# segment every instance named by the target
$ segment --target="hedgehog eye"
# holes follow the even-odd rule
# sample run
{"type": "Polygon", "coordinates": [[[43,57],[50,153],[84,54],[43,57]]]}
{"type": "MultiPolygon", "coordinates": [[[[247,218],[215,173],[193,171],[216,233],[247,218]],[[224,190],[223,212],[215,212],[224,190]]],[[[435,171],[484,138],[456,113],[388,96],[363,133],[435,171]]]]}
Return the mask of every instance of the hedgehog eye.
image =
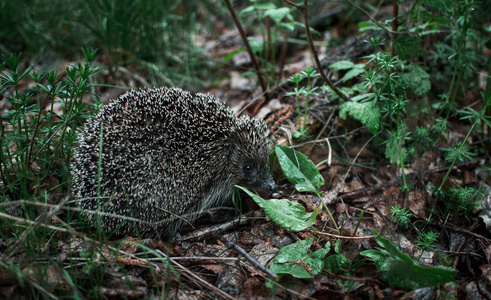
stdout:
{"type": "Polygon", "coordinates": [[[243,171],[247,173],[251,173],[253,170],[253,166],[251,164],[247,164],[243,166],[243,171]]]}

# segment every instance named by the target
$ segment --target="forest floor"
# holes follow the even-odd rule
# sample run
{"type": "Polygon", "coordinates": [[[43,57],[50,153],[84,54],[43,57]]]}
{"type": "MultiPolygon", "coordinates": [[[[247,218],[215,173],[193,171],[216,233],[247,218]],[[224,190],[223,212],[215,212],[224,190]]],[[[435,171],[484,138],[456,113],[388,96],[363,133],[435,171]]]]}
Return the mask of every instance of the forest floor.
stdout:
{"type": "MultiPolygon", "coordinates": [[[[443,80],[423,77],[421,87],[429,81],[432,89],[422,95],[409,88],[398,94],[407,101],[402,115],[386,115],[381,108],[377,131],[363,116],[368,111],[350,110],[345,101],[328,87],[321,76],[307,76],[296,83],[289,79],[311,67],[319,72],[312,53],[306,44],[288,49],[282,72],[273,72],[277,78],[267,89],[268,100],[258,86],[255,76],[244,76],[245,71],[253,68],[246,51],[235,55],[220,67],[220,76],[226,79],[204,91],[216,95],[236,111],[264,120],[275,145],[286,145],[303,154],[316,165],[322,180],[315,191],[301,193],[279,163],[274,164],[273,174],[279,188],[273,195],[260,194],[265,198],[287,199],[316,215],[314,223],[299,231],[284,228],[273,221],[250,197],[242,193],[241,215],[233,208],[217,208],[201,217],[193,228],[187,228],[168,241],[142,240],[130,237],[124,240],[100,240],[89,232],[79,232],[64,221],[65,191],[56,191],[61,182],[52,175],[42,188],[51,193],[49,202],[57,207],[58,211],[45,209],[39,221],[64,230],[45,235],[46,246],[36,258],[19,244],[27,240],[27,232],[13,239],[0,238],[0,252],[5,259],[0,267],[0,297],[27,299],[26,291],[36,291],[49,297],[152,298],[169,297],[182,299],[224,298],[229,299],[286,299],[487,299],[491,298],[491,219],[490,134],[488,125],[463,118],[462,111],[484,111],[483,117],[489,119],[491,108],[485,101],[487,79],[469,76],[479,84],[466,86],[464,81],[450,112],[445,112],[445,129],[436,133],[436,122],[443,114],[437,110],[438,92],[447,88],[451,77],[443,80]],[[291,256],[297,251],[300,256],[289,260],[288,270],[279,271],[280,279],[274,280],[258,266],[270,268],[281,249],[291,256]],[[388,143],[391,133],[405,134],[399,125],[412,134],[396,141],[392,155],[388,143]],[[452,149],[460,150],[462,140],[472,155],[459,152],[454,161],[446,155],[452,149]],[[427,129],[428,140],[417,140],[418,128],[427,129]],[[295,250],[284,248],[303,241],[310,241],[295,250]],[[8,264],[23,263],[15,275],[8,264]],[[40,276],[37,261],[46,266],[40,276]],[[302,88],[309,95],[295,93],[302,88]],[[95,253],[95,258],[87,259],[88,253],[95,253]],[[312,253],[323,253],[320,259],[312,253]],[[316,271],[316,262],[322,266],[316,271]]],[[[333,83],[352,97],[385,89],[383,76],[412,74],[400,66],[380,75],[381,80],[367,85],[362,73],[374,67],[373,54],[391,52],[390,45],[375,50],[370,42],[377,38],[390,44],[392,36],[384,31],[346,32],[348,20],[338,14],[329,25],[315,27],[325,39],[316,38],[317,53],[322,70],[333,83]],[[364,70],[347,79],[345,73],[357,70],[357,64],[364,70]],[[344,67],[332,65],[344,61],[344,67]]],[[[94,93],[86,95],[83,101],[92,103],[95,93],[104,104],[125,91],[118,87],[137,87],[145,85],[145,80],[131,66],[114,70],[104,69],[94,75],[94,93]]],[[[220,41],[206,41],[206,48],[210,56],[224,60],[244,44],[236,27],[222,25],[220,41]]],[[[426,70],[437,67],[426,61],[431,49],[424,46],[425,56],[407,58],[406,69],[418,64],[424,65],[426,70]]],[[[74,62],[60,61],[55,64],[60,77],[66,76],[65,67],[74,62]]],[[[0,101],[2,115],[14,109],[4,96],[0,101]]],[[[32,83],[27,79],[19,83],[20,90],[32,89],[32,83]]],[[[474,74],[487,74],[489,65],[483,64],[474,74]]],[[[428,38],[432,44],[444,38],[444,34],[428,38]]],[[[478,49],[481,57],[489,57],[489,49],[478,49]]],[[[95,65],[105,60],[103,53],[95,58],[95,65]]],[[[61,116],[63,106],[49,108],[61,116]]],[[[276,50],[281,61],[281,46],[276,50]]],[[[30,226],[40,226],[34,219],[30,226]]],[[[11,88],[2,94],[15,93],[11,88]]]]}

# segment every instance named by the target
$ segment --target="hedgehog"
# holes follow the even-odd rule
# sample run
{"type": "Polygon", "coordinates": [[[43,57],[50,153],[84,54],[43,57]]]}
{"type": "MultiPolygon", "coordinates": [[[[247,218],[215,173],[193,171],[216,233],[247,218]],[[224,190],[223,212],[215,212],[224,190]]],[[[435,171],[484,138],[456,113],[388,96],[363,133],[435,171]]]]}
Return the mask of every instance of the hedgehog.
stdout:
{"type": "Polygon", "coordinates": [[[97,116],[86,123],[79,137],[79,145],[71,165],[72,175],[72,189],[76,201],[95,228],[99,226],[106,233],[112,233],[118,236],[128,235],[149,238],[169,236],[193,221],[207,209],[223,205],[231,200],[235,185],[271,193],[277,188],[270,172],[269,160],[271,147],[264,123],[248,116],[236,117],[232,110],[213,96],[199,93],[193,94],[178,88],[161,87],[128,92],[104,106],[97,116]]]}

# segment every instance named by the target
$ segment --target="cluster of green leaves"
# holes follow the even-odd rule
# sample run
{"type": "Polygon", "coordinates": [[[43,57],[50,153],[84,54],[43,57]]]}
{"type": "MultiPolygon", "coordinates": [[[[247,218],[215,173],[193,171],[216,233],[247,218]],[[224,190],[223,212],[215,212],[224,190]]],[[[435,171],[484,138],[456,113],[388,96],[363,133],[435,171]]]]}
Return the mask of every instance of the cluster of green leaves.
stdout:
{"type": "MultiPolygon", "coordinates": [[[[277,47],[278,43],[282,42],[284,48],[288,42],[288,34],[293,32],[297,27],[301,27],[304,25],[294,20],[294,7],[285,7],[283,1],[271,1],[263,2],[256,0],[251,0],[250,5],[244,8],[239,14],[242,22],[249,28],[258,34],[260,38],[251,37],[247,38],[252,49],[258,56],[261,69],[264,70],[272,84],[275,84],[275,80],[278,78],[276,69],[278,52],[277,47]]],[[[233,52],[226,58],[226,61],[239,52],[245,52],[244,48],[233,52]]]]}
{"type": "Polygon", "coordinates": [[[409,212],[410,211],[406,208],[401,208],[401,206],[399,205],[395,205],[397,206],[391,208],[391,213],[394,218],[394,222],[404,229],[407,229],[410,223],[410,218],[413,217],[413,214],[409,212]]]}
{"type": "MultiPolygon", "coordinates": [[[[324,270],[333,273],[343,275],[343,278],[338,278],[338,285],[347,291],[357,285],[357,281],[345,279],[353,276],[352,272],[360,265],[366,262],[362,259],[352,262],[341,252],[341,241],[337,239],[334,249],[335,253],[326,257],[330,250],[329,242],[324,247],[313,252],[309,252],[315,238],[311,237],[284,247],[278,253],[271,265],[270,269],[281,277],[288,275],[298,278],[311,279],[324,270]]],[[[425,267],[402,252],[389,241],[381,237],[376,237],[377,242],[382,248],[362,252],[361,254],[373,260],[377,268],[381,273],[381,280],[389,284],[402,288],[409,288],[413,289],[443,284],[452,281],[458,271],[451,268],[443,267],[425,267]]],[[[311,160],[301,153],[283,145],[277,145],[275,151],[279,163],[288,181],[293,184],[297,192],[309,192],[318,193],[325,181],[311,160]]],[[[266,200],[244,188],[238,187],[249,195],[265,212],[271,220],[282,227],[296,232],[301,231],[315,224],[315,218],[319,212],[318,208],[312,213],[306,213],[304,207],[299,204],[293,203],[287,199],[276,199],[266,200]]],[[[392,212],[398,224],[408,227],[411,215],[406,209],[398,207],[393,208],[392,212]]],[[[424,250],[434,250],[435,237],[433,233],[421,234],[420,246],[424,250]]],[[[272,282],[266,282],[267,287],[273,291],[276,285],[272,282]]]]}
{"type": "MultiPolygon", "coordinates": [[[[324,180],[311,160],[301,153],[285,146],[277,145],[275,151],[277,157],[280,165],[284,173],[290,182],[294,185],[296,190],[300,192],[317,192],[324,183],[324,180]]],[[[307,214],[303,206],[292,202],[287,199],[274,199],[266,200],[243,187],[238,187],[249,195],[266,213],[273,221],[284,228],[297,232],[301,231],[313,225],[319,210],[307,214]]]]}
{"type": "MultiPolygon", "coordinates": [[[[411,159],[429,150],[434,150],[436,143],[445,139],[444,135],[448,130],[449,118],[457,117],[472,124],[464,140],[440,149],[444,154],[445,160],[450,163],[450,168],[443,180],[434,191],[437,198],[451,195],[443,187],[448,178],[451,170],[458,161],[474,161],[474,157],[481,149],[470,147],[467,142],[471,135],[484,130],[484,126],[490,126],[491,88],[481,94],[482,104],[479,112],[471,108],[456,109],[456,99],[463,96],[467,89],[474,89],[478,81],[477,71],[484,66],[485,60],[479,56],[484,45],[484,29],[480,28],[478,19],[480,12],[475,12],[480,3],[471,0],[457,1],[428,1],[415,1],[408,13],[398,16],[399,31],[410,33],[398,35],[394,42],[395,55],[386,51],[378,51],[385,46],[378,38],[372,38],[370,42],[376,52],[366,57],[368,61],[363,64],[355,64],[349,61],[340,61],[330,65],[331,69],[342,75],[342,82],[348,83],[352,79],[361,74],[364,81],[340,89],[350,100],[340,104],[340,117],[346,119],[348,115],[360,121],[371,133],[379,135],[385,145],[385,154],[391,163],[396,163],[400,166],[403,183],[400,189],[406,192],[413,187],[406,181],[404,168],[411,159]],[[443,42],[425,46],[431,50],[430,60],[422,61],[417,58],[423,57],[423,39],[437,39],[441,35],[446,35],[443,42]],[[412,117],[421,117],[421,113],[438,116],[423,126],[415,126],[412,117]],[[430,99],[441,99],[431,104],[430,99]],[[439,86],[448,87],[443,91],[439,86]],[[432,82],[437,83],[435,89],[432,82]],[[424,9],[428,7],[435,11],[424,9]]],[[[364,22],[359,25],[360,31],[383,30],[371,22],[364,22]]],[[[461,210],[468,211],[464,202],[460,202],[463,206],[461,210]]],[[[389,26],[392,18],[381,25],[389,26]]],[[[486,46],[491,44],[488,40],[486,46]]]]}
{"type": "Polygon", "coordinates": [[[376,52],[382,45],[378,38],[373,38],[370,42],[376,53],[369,55],[366,64],[354,64],[348,61],[341,61],[330,65],[333,70],[346,72],[343,79],[350,79],[363,72],[364,81],[353,86],[342,90],[345,95],[351,97],[350,101],[344,102],[340,105],[340,117],[346,119],[348,114],[362,123],[374,134],[382,134],[385,146],[385,154],[391,163],[397,163],[402,169],[403,182],[402,191],[408,191],[412,186],[405,181],[404,165],[415,155],[416,149],[420,152],[425,151],[421,145],[431,145],[431,141],[442,135],[437,122],[429,128],[418,127],[412,129],[405,123],[408,116],[409,95],[421,96],[427,94],[431,86],[428,74],[419,66],[415,64],[407,64],[396,56],[392,56],[389,52],[376,52]],[[374,66],[366,71],[362,70],[369,66],[374,66]]]}
{"type": "MultiPolygon", "coordinates": [[[[360,254],[372,260],[380,274],[380,280],[392,286],[404,289],[415,289],[440,285],[452,281],[457,274],[457,270],[443,266],[433,267],[423,266],[415,260],[411,258],[388,240],[378,235],[376,241],[380,247],[375,249],[362,251],[360,254]]],[[[341,240],[336,240],[333,254],[328,255],[331,246],[328,242],[324,248],[309,252],[314,239],[311,237],[284,247],[278,253],[270,267],[271,271],[281,276],[288,275],[298,278],[312,279],[324,270],[347,277],[353,276],[352,272],[359,266],[367,262],[362,258],[352,262],[341,253],[341,240]]],[[[347,290],[356,287],[358,281],[338,278],[337,285],[347,290]]],[[[274,290],[275,284],[270,281],[265,284],[270,290],[274,290]]],[[[433,240],[424,242],[428,246],[433,240]]],[[[375,235],[379,234],[374,230],[375,235]]]]}
{"type": "MultiPolygon", "coordinates": [[[[377,243],[383,248],[362,251],[360,254],[373,260],[377,268],[380,272],[380,279],[386,283],[400,288],[411,289],[416,289],[426,287],[435,286],[447,283],[453,280],[457,274],[457,270],[447,267],[442,266],[434,267],[423,266],[401,251],[387,239],[380,236],[376,238],[377,243]]],[[[374,235],[379,235],[375,230],[374,235]]]]}
{"type": "Polygon", "coordinates": [[[49,65],[52,56],[70,57],[81,46],[99,47],[104,55],[104,60],[110,67],[129,66],[140,71],[150,84],[186,87],[196,89],[197,84],[202,85],[210,84],[199,79],[209,75],[209,71],[212,67],[203,56],[203,50],[197,46],[196,35],[200,32],[203,24],[211,24],[212,20],[209,15],[204,19],[200,14],[209,10],[209,3],[194,1],[170,1],[144,0],[140,1],[116,0],[63,1],[59,0],[44,1],[37,0],[19,0],[0,2],[0,52],[11,52],[22,51],[34,61],[40,60],[49,65]],[[51,56],[46,59],[46,52],[51,56]]]}
{"type": "MultiPolygon", "coordinates": [[[[94,96],[93,75],[100,70],[91,64],[97,51],[89,49],[82,49],[87,62],[67,66],[63,74],[53,71],[42,73],[35,71],[32,66],[22,68],[21,54],[2,55],[0,66],[0,94],[12,108],[1,119],[0,154],[1,183],[0,188],[0,212],[2,216],[0,223],[0,238],[8,245],[0,262],[0,267],[11,274],[32,295],[43,295],[47,298],[55,298],[51,293],[56,288],[48,279],[47,270],[50,266],[42,262],[35,262],[15,259],[17,255],[25,253],[29,257],[40,257],[47,248],[57,249],[57,245],[52,245],[56,240],[57,231],[44,227],[48,217],[63,208],[69,198],[64,196],[69,190],[69,165],[76,142],[77,127],[98,110],[101,104],[96,97],[90,105],[86,99],[94,96]],[[58,205],[56,209],[49,209],[50,205],[58,205]]],[[[74,277],[84,280],[86,276],[78,273],[81,269],[72,269],[71,273],[64,271],[65,276],[72,286],[74,277]]],[[[65,220],[75,227],[75,223],[68,213],[65,220]]]]}
{"type": "Polygon", "coordinates": [[[464,216],[466,219],[473,215],[480,206],[482,201],[482,199],[485,195],[482,190],[471,187],[454,187],[450,189],[447,193],[450,199],[446,202],[445,200],[446,210],[454,216],[464,216]]]}
{"type": "MultiPolygon", "coordinates": [[[[313,236],[306,239],[284,247],[280,250],[271,265],[270,270],[281,276],[289,275],[296,278],[308,279],[312,279],[321,272],[325,270],[332,273],[336,273],[348,277],[352,276],[351,271],[364,262],[363,260],[359,260],[354,264],[342,254],[340,253],[341,247],[341,241],[337,240],[334,247],[335,254],[330,255],[326,257],[330,250],[330,245],[328,241],[324,247],[313,252],[309,251],[314,240],[313,236]]],[[[357,281],[351,280],[346,280],[339,278],[337,282],[338,286],[346,290],[353,288],[357,285],[357,281]]],[[[271,290],[275,290],[275,284],[269,280],[265,285],[271,290]]]]}
{"type": "Polygon", "coordinates": [[[284,95],[287,96],[294,96],[297,103],[297,112],[299,124],[299,129],[292,134],[295,139],[303,140],[309,138],[309,132],[306,126],[306,121],[308,112],[309,104],[310,97],[318,96],[317,91],[318,87],[311,87],[311,80],[316,77],[320,75],[317,71],[310,67],[299,73],[293,75],[288,79],[296,85],[293,92],[289,92],[284,95]],[[301,116],[301,102],[303,99],[305,103],[303,119],[301,116]],[[307,79],[307,85],[300,87],[300,83],[305,79],[307,79]]]}
{"type": "Polygon", "coordinates": [[[435,244],[437,241],[437,235],[434,231],[430,231],[428,232],[420,232],[420,240],[416,241],[416,245],[420,246],[422,251],[420,257],[420,259],[424,251],[429,251],[434,252],[436,251],[435,244]]]}
{"type": "Polygon", "coordinates": [[[12,107],[2,120],[1,124],[0,157],[3,184],[1,194],[4,199],[30,199],[34,196],[40,196],[41,189],[50,175],[59,178],[62,186],[68,181],[68,167],[76,139],[76,131],[79,124],[84,121],[87,115],[92,113],[97,102],[92,106],[83,101],[85,95],[92,93],[93,86],[91,77],[100,69],[90,66],[96,51],[88,49],[83,50],[87,63],[66,67],[66,77],[60,78],[56,71],[41,74],[33,70],[32,65],[20,71],[20,60],[21,54],[2,55],[4,62],[0,64],[0,68],[8,67],[0,74],[0,94],[4,96],[12,107]],[[33,88],[20,90],[19,83],[29,79],[34,83],[33,88]],[[59,112],[55,107],[60,107],[59,112]]]}

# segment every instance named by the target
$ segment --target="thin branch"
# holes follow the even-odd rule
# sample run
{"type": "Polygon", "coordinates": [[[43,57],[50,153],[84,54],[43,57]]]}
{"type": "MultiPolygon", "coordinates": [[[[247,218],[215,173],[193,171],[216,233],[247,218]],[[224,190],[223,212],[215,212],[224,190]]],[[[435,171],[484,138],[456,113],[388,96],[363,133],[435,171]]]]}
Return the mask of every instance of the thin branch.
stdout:
{"type": "Polygon", "coordinates": [[[376,236],[372,235],[368,236],[357,237],[353,237],[338,235],[328,233],[319,231],[315,231],[311,230],[311,232],[315,234],[327,236],[335,238],[351,240],[359,240],[376,238],[381,235],[380,234],[380,233],[376,236]]]}
{"type": "MultiPolygon", "coordinates": [[[[382,25],[365,10],[356,4],[351,0],[346,0],[357,9],[359,10],[368,16],[369,19],[377,26],[384,30],[393,35],[410,35],[410,33],[408,32],[401,32],[392,30],[382,25]]],[[[285,1],[287,0],[283,0],[285,1]]]]}
{"type": "Polygon", "coordinates": [[[278,279],[278,275],[268,269],[262,265],[258,262],[243,249],[235,244],[227,240],[223,237],[218,234],[214,233],[212,233],[212,237],[219,240],[227,246],[227,247],[236,251],[239,253],[246,259],[257,269],[265,273],[273,279],[276,280],[278,279]]]}
{"type": "Polygon", "coordinates": [[[309,47],[311,51],[316,64],[318,70],[325,83],[333,90],[335,94],[336,94],[345,101],[350,101],[344,94],[340,92],[337,88],[325,74],[322,68],[312,37],[310,32],[309,21],[306,7],[307,9],[308,0],[304,0],[304,4],[301,6],[295,4],[288,0],[284,0],[284,1],[300,10],[303,16],[304,20],[304,24],[309,43],[309,47]]]}
{"type": "MultiPolygon", "coordinates": [[[[49,91],[49,92],[45,97],[40,107],[40,111],[39,116],[37,120],[35,128],[29,148],[29,150],[27,160],[27,165],[28,169],[31,164],[31,160],[33,159],[32,154],[33,154],[34,144],[36,140],[36,136],[41,125],[41,111],[47,104],[49,99],[52,95],[54,91],[63,78],[64,77],[60,75],[49,91]]],[[[41,152],[39,151],[35,154],[35,158],[41,152]]],[[[44,117],[43,120],[47,118],[47,116],[44,117]]],[[[46,144],[48,143],[47,141],[46,144]]],[[[44,144],[43,147],[44,149],[44,144]]]]}
{"type": "Polygon", "coordinates": [[[240,35],[249,54],[252,62],[260,83],[262,89],[264,94],[267,101],[270,99],[265,82],[260,71],[260,67],[258,62],[256,58],[248,41],[247,36],[242,26],[232,5],[230,0],[224,0],[228,8],[236,26],[239,31],[240,35]]]}

